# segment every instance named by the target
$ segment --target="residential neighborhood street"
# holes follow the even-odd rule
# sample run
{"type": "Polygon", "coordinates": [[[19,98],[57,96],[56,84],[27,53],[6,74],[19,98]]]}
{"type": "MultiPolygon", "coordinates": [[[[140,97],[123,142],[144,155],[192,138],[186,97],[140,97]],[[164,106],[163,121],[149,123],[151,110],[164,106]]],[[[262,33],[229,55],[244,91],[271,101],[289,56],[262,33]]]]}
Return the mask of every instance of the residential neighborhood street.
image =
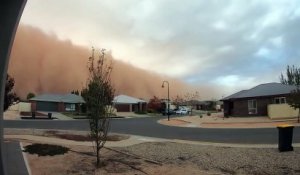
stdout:
{"type": "MultiPolygon", "coordinates": [[[[277,128],[264,128],[242,129],[227,129],[205,128],[191,128],[168,126],[157,123],[157,121],[164,117],[145,117],[143,118],[117,119],[111,119],[111,125],[110,132],[117,133],[136,135],[161,138],[187,140],[208,142],[225,143],[257,144],[276,144],[278,141],[278,132],[277,128]]],[[[87,120],[72,120],[68,121],[56,120],[4,120],[4,128],[23,128],[46,129],[75,130],[84,131],[89,130],[89,125],[87,120]]],[[[300,143],[300,128],[295,126],[294,130],[293,143],[300,143]]]]}

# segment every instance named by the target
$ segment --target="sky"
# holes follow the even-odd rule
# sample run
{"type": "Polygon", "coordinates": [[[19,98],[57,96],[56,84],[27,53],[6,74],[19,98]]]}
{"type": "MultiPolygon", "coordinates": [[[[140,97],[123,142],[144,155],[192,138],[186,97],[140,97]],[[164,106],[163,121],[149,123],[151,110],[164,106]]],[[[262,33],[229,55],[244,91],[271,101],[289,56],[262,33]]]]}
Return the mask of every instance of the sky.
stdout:
{"type": "Polygon", "coordinates": [[[132,65],[161,75],[178,79],[195,86],[209,86],[220,89],[222,95],[226,96],[238,90],[247,89],[262,83],[278,82],[280,74],[285,71],[287,65],[300,65],[300,41],[298,37],[300,29],[300,0],[263,0],[249,0],[245,1],[237,0],[191,0],[185,1],[157,0],[124,0],[120,1],[114,0],[42,0],[28,0],[21,19],[21,23],[37,27],[49,34],[54,35],[63,40],[69,40],[73,43],[82,46],[104,48],[110,50],[114,58],[123,61],[132,65]]]}

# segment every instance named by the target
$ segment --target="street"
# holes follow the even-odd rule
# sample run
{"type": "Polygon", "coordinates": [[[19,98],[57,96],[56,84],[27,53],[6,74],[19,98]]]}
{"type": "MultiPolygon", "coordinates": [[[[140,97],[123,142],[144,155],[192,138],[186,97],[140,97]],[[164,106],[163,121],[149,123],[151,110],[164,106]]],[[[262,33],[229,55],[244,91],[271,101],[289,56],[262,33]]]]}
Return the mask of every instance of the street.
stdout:
{"type": "MultiPolygon", "coordinates": [[[[111,119],[111,125],[110,132],[117,133],[137,135],[170,139],[176,139],[208,142],[225,143],[259,144],[276,144],[278,141],[278,132],[277,128],[269,128],[247,129],[220,129],[212,128],[214,129],[200,128],[192,128],[176,127],[161,125],[156,122],[163,117],[147,117],[145,118],[115,119],[111,119]]],[[[74,130],[89,131],[89,125],[87,120],[72,120],[68,121],[52,120],[4,120],[4,128],[24,128],[47,129],[74,130]]],[[[294,131],[293,143],[300,143],[300,128],[295,126],[294,131]]]]}

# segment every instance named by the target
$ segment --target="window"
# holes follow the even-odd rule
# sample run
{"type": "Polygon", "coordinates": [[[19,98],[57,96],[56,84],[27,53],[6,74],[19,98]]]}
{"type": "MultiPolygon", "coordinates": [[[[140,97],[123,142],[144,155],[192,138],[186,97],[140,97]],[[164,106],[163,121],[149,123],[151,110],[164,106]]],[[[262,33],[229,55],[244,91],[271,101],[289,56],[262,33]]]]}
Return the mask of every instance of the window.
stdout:
{"type": "Polygon", "coordinates": [[[286,97],[275,97],[274,100],[274,104],[285,104],[286,102],[286,97]]]}
{"type": "Polygon", "coordinates": [[[248,114],[257,114],[257,104],[256,100],[248,100],[248,114]]]}

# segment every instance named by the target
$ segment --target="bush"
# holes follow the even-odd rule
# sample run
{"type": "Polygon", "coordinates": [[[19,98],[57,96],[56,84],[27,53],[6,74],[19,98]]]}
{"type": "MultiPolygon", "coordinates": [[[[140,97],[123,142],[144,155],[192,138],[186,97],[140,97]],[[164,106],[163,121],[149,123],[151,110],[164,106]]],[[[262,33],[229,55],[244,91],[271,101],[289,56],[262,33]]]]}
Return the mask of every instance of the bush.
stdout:
{"type": "Polygon", "coordinates": [[[201,115],[203,114],[199,115],[200,118],[204,117],[201,115]]]}
{"type": "Polygon", "coordinates": [[[38,154],[38,156],[45,156],[49,155],[51,156],[63,154],[67,153],[69,150],[70,149],[62,146],[57,145],[43,144],[33,144],[25,146],[25,148],[24,152],[27,152],[31,154],[38,154]]]}
{"type": "Polygon", "coordinates": [[[207,112],[207,116],[211,116],[211,113],[209,112],[207,112]]]}
{"type": "Polygon", "coordinates": [[[147,114],[147,112],[145,111],[135,111],[135,114],[147,114]]]}
{"type": "Polygon", "coordinates": [[[154,109],[147,109],[147,113],[158,113],[160,112],[154,109]]]}

